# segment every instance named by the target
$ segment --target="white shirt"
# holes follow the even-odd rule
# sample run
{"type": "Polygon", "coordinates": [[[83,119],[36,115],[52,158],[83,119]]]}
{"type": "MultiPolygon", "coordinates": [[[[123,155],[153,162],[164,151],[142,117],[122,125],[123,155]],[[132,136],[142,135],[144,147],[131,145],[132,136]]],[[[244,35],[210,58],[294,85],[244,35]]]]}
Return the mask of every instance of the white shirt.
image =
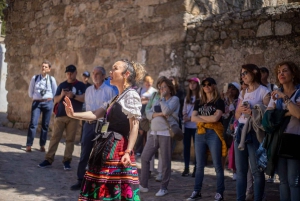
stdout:
{"type": "Polygon", "coordinates": [[[268,83],[267,86],[268,90],[271,92],[276,89],[278,89],[278,86],[274,84],[273,89],[272,91],[271,83],[268,83]]]}
{"type": "MultiPolygon", "coordinates": [[[[246,101],[250,104],[250,108],[252,108],[257,104],[263,104],[263,100],[265,96],[269,93],[269,91],[265,86],[261,85],[258,88],[252,92],[248,92],[248,89],[246,89],[246,92],[243,99],[242,94],[243,92],[240,93],[239,97],[241,104],[246,101]]],[[[244,125],[247,121],[247,119],[243,113],[238,120],[239,122],[240,123],[244,123],[244,125]]]]}
{"type": "Polygon", "coordinates": [[[97,90],[94,85],[90,86],[86,89],[85,96],[86,111],[94,111],[101,107],[104,103],[110,101],[114,96],[115,98],[116,94],[113,89],[113,88],[103,83],[97,90]]]}
{"type": "Polygon", "coordinates": [[[155,88],[151,87],[146,91],[146,89],[142,88],[141,91],[141,97],[143,97],[150,98],[154,92],[158,92],[157,91],[155,88]]]}
{"type": "Polygon", "coordinates": [[[45,77],[41,77],[43,76],[39,74],[32,77],[29,87],[28,92],[29,97],[33,99],[33,100],[37,100],[44,99],[53,98],[55,95],[57,87],[57,84],[55,78],[51,76],[47,75],[45,77]],[[46,93],[42,97],[41,92],[42,90],[46,90],[46,93]],[[51,85],[50,79],[51,79],[52,83],[51,85]],[[36,76],[38,76],[37,80],[36,77],[36,76]]]}
{"type": "MultiPolygon", "coordinates": [[[[193,104],[187,103],[186,102],[186,97],[184,101],[183,112],[182,110],[183,115],[187,114],[189,118],[190,116],[191,118],[191,116],[193,112],[194,105],[195,99],[197,97],[193,96],[192,95],[191,100],[193,104]]],[[[186,128],[190,128],[194,129],[198,127],[197,126],[195,122],[194,122],[188,121],[190,122],[185,122],[184,125],[186,128]]]]}

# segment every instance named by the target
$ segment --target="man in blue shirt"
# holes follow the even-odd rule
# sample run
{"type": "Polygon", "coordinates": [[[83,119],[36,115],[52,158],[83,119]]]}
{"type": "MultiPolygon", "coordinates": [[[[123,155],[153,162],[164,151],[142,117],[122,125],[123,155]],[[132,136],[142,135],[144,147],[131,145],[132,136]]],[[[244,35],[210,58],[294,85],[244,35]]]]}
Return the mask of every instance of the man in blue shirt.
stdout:
{"type": "MultiPolygon", "coordinates": [[[[101,107],[104,103],[108,102],[114,98],[117,94],[114,92],[113,88],[105,84],[104,81],[106,73],[105,69],[102,67],[95,67],[92,74],[92,79],[94,84],[86,89],[85,97],[86,111],[94,111],[101,107]]],[[[81,149],[80,160],[78,166],[77,173],[77,177],[78,181],[75,185],[71,186],[71,190],[80,190],[81,184],[84,177],[85,172],[89,157],[93,147],[94,142],[92,140],[98,135],[95,133],[96,121],[86,121],[83,127],[83,132],[81,142],[81,149]]]]}
{"type": "Polygon", "coordinates": [[[68,65],[65,72],[66,74],[67,80],[63,82],[58,86],[54,99],[54,103],[58,104],[56,116],[54,122],[54,128],[52,136],[50,140],[49,148],[44,161],[37,166],[42,167],[40,168],[50,167],[52,163],[60,141],[62,137],[64,130],[66,130],[66,143],[63,161],[64,166],[64,170],[68,170],[72,167],[70,165],[72,158],[72,154],[74,149],[74,145],[75,137],[79,124],[79,120],[74,119],[70,118],[66,115],[65,108],[63,104],[64,97],[67,96],[71,99],[74,111],[78,112],[82,112],[82,106],[84,101],[85,89],[85,85],[81,82],[76,79],[77,73],[76,67],[73,65],[68,65]]]}
{"type": "Polygon", "coordinates": [[[41,74],[33,76],[30,83],[28,93],[30,98],[34,99],[33,100],[31,108],[31,119],[27,135],[26,152],[31,152],[31,147],[33,143],[37,128],[40,115],[42,112],[42,121],[40,139],[40,151],[45,152],[45,146],[47,138],[48,129],[53,107],[53,98],[56,92],[57,86],[56,81],[54,77],[48,75],[51,70],[51,63],[45,59],[42,64],[42,70],[41,74]]]}

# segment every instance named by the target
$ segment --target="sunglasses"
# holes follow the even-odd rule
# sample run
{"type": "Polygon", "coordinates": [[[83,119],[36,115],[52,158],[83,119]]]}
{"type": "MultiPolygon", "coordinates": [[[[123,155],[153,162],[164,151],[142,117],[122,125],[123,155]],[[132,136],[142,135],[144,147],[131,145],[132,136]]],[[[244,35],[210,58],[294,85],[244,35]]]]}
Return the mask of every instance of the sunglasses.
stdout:
{"type": "Polygon", "coordinates": [[[243,77],[247,75],[248,73],[248,71],[245,71],[239,75],[242,77],[243,77]]]}
{"type": "Polygon", "coordinates": [[[210,83],[204,84],[206,83],[202,84],[202,87],[211,86],[213,85],[210,83]]]}

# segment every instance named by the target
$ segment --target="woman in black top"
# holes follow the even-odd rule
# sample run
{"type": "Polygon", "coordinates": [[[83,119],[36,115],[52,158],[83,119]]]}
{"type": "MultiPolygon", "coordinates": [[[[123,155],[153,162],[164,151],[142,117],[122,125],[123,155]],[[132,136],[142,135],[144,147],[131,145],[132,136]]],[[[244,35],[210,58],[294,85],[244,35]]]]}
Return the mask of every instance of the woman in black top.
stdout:
{"type": "Polygon", "coordinates": [[[70,100],[65,97],[65,102],[66,112],[69,117],[91,121],[97,120],[102,117],[106,117],[106,123],[102,128],[101,132],[96,139],[88,164],[88,169],[85,174],[81,189],[79,200],[85,200],[87,201],[108,199],[109,200],[125,200],[140,201],[139,190],[139,182],[137,169],[132,151],[137,137],[139,125],[139,120],[141,116],[140,110],[142,105],[139,95],[135,90],[131,88],[135,81],[139,81],[143,78],[144,70],[143,66],[131,63],[126,60],[122,60],[114,64],[110,73],[111,78],[110,82],[118,88],[119,94],[109,103],[104,105],[95,111],[91,111],[79,113],[74,113],[70,100]]]}
{"type": "Polygon", "coordinates": [[[201,198],[201,194],[202,184],[204,176],[204,169],[206,161],[207,147],[208,147],[211,154],[216,173],[217,183],[217,188],[215,196],[215,200],[218,201],[223,200],[224,184],[224,172],[222,164],[222,155],[227,155],[227,150],[225,142],[223,136],[223,126],[221,122],[221,118],[223,113],[224,113],[225,107],[224,101],[220,97],[220,95],[217,89],[216,82],[213,78],[207,78],[202,81],[202,87],[200,91],[200,100],[195,101],[194,110],[192,114],[191,121],[196,123],[198,129],[196,134],[195,139],[196,169],[195,181],[194,190],[191,196],[186,200],[193,200],[201,198]]]}

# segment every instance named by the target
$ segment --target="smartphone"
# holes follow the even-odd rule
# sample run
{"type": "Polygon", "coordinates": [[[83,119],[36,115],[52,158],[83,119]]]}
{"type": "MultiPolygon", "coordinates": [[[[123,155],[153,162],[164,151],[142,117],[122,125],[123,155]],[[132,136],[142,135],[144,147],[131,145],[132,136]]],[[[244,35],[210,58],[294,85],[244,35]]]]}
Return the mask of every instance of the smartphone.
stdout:
{"type": "Polygon", "coordinates": [[[243,104],[244,107],[248,107],[249,106],[249,102],[248,101],[244,101],[243,104]]]}
{"type": "Polygon", "coordinates": [[[228,83],[225,83],[223,89],[223,93],[226,93],[228,90],[228,83]]]}

